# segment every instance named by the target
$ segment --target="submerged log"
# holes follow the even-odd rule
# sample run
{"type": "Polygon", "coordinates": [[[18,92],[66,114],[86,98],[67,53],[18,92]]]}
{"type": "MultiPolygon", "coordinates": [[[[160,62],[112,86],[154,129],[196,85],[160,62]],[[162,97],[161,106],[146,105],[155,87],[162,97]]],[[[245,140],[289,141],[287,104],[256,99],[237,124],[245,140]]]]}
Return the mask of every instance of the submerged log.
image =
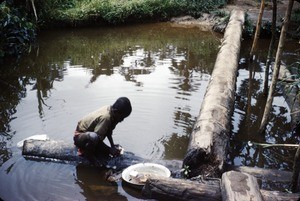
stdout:
{"type": "Polygon", "coordinates": [[[300,193],[288,193],[275,191],[271,191],[261,190],[261,194],[263,195],[264,201],[295,201],[299,201],[300,199],[300,193]]]}
{"type": "MultiPolygon", "coordinates": [[[[25,140],[23,146],[22,154],[25,158],[29,159],[38,160],[55,161],[60,162],[67,162],[71,163],[78,164],[92,165],[85,157],[78,156],[76,147],[72,144],[61,141],[47,140],[25,140]]],[[[145,162],[150,162],[149,159],[145,159],[135,155],[133,153],[125,151],[124,154],[117,157],[110,157],[108,161],[105,161],[105,168],[111,168],[118,172],[134,164],[145,162]]],[[[178,174],[182,165],[182,162],[177,160],[158,160],[154,161],[152,160],[151,162],[155,162],[168,167],[170,171],[174,174],[178,174]]]]}
{"type": "Polygon", "coordinates": [[[220,181],[215,179],[211,181],[195,181],[180,179],[169,178],[155,177],[151,177],[147,180],[146,184],[142,190],[143,195],[150,199],[179,201],[192,200],[218,201],[222,200],[220,186],[220,181]]]}
{"type": "Polygon", "coordinates": [[[263,198],[260,192],[258,184],[256,178],[250,175],[250,174],[233,171],[225,172],[222,176],[222,195],[223,201],[233,201],[248,200],[259,201],[263,201],[263,198]]]}
{"type": "MultiPolygon", "coordinates": [[[[23,156],[28,159],[42,160],[59,161],[66,162],[66,161],[77,164],[82,163],[80,164],[93,165],[84,157],[78,156],[76,147],[72,144],[66,143],[62,141],[46,140],[25,140],[24,143],[22,153],[23,156]]],[[[112,168],[117,170],[121,170],[131,165],[142,162],[147,162],[147,160],[137,156],[130,152],[123,152],[125,153],[117,157],[111,157],[104,163],[106,168],[112,168]]]]}
{"type": "MultiPolygon", "coordinates": [[[[238,166],[228,166],[230,165],[226,166],[226,170],[228,171],[232,170],[242,172],[247,173],[251,175],[256,177],[258,179],[266,181],[281,182],[291,182],[292,178],[292,172],[288,171],[279,170],[275,169],[265,169],[256,167],[238,166]]],[[[297,181],[300,182],[300,180],[297,181]]]]}
{"type": "Polygon", "coordinates": [[[234,96],[235,90],[237,69],[240,50],[242,31],[242,27],[244,23],[244,12],[239,10],[233,10],[227,27],[224,36],[221,48],[218,54],[213,73],[202,104],[200,112],[191,134],[187,153],[182,164],[189,167],[191,171],[189,176],[192,177],[199,175],[207,175],[211,177],[219,177],[222,172],[224,162],[226,158],[226,152],[229,136],[231,121],[231,117],[233,112],[234,96]]]}
{"type": "MultiPolygon", "coordinates": [[[[283,188],[291,185],[293,173],[290,171],[286,171],[274,169],[265,169],[256,167],[236,166],[231,166],[227,165],[225,169],[228,171],[232,170],[247,173],[257,178],[259,183],[263,185],[265,190],[271,190],[280,186],[283,188]]],[[[297,192],[299,192],[300,180],[300,178],[298,178],[298,185],[297,192]]],[[[281,196],[283,197],[286,195],[284,194],[281,196]]]]}

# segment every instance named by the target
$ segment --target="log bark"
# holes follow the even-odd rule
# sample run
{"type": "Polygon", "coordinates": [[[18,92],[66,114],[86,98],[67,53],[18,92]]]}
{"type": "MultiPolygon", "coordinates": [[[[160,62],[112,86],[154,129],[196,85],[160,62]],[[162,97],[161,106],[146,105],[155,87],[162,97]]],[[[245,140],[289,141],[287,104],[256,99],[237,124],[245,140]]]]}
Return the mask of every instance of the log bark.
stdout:
{"type": "Polygon", "coordinates": [[[250,175],[250,174],[233,171],[225,172],[222,176],[222,195],[223,201],[237,201],[246,200],[259,201],[263,201],[263,198],[260,192],[258,184],[256,178],[250,175]]]}
{"type": "Polygon", "coordinates": [[[185,180],[181,179],[167,178],[152,177],[147,180],[146,184],[142,190],[144,196],[151,199],[164,200],[182,201],[189,200],[197,200],[214,201],[218,201],[222,200],[220,186],[220,180],[208,181],[203,181],[201,182],[197,181],[185,180]]]}
{"type": "Polygon", "coordinates": [[[242,32],[242,27],[244,23],[244,12],[239,10],[233,10],[227,27],[224,35],[224,39],[215,64],[213,73],[202,104],[200,112],[191,134],[187,152],[183,162],[183,166],[188,166],[191,171],[189,176],[192,177],[203,174],[213,177],[218,177],[221,175],[224,162],[226,158],[226,151],[228,142],[233,109],[236,78],[240,49],[242,32]]]}

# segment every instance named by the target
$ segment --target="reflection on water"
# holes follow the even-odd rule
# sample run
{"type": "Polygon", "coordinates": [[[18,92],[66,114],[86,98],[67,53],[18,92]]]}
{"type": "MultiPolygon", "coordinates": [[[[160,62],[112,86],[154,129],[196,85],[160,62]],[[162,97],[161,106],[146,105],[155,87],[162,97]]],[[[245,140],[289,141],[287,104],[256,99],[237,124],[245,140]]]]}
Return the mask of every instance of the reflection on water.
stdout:
{"type": "MultiPolygon", "coordinates": [[[[248,48],[252,45],[244,41],[242,51],[238,74],[235,108],[233,119],[233,133],[230,145],[232,149],[229,155],[229,163],[236,165],[244,165],[248,166],[284,170],[291,170],[293,166],[293,159],[296,151],[295,148],[277,147],[264,149],[258,146],[249,147],[247,142],[250,141],[264,143],[287,144],[299,144],[299,133],[293,132],[291,125],[290,109],[282,95],[282,89],[278,87],[273,101],[273,105],[268,125],[266,134],[263,136],[258,135],[258,130],[264,110],[266,99],[263,94],[263,90],[264,74],[268,41],[261,41],[259,48],[260,52],[256,56],[256,58],[253,63],[249,62],[248,55],[250,51],[248,48]]],[[[295,54],[293,56],[284,51],[283,62],[289,65],[299,59],[299,55],[295,54]]],[[[296,52],[299,47],[295,42],[285,44],[289,51],[296,52]]],[[[270,184],[263,184],[265,188],[283,190],[282,185],[280,189],[272,183],[270,184]]]]}
{"type": "MultiPolygon", "coordinates": [[[[73,131],[77,122],[81,117],[103,105],[111,104],[120,96],[129,96],[133,106],[133,112],[124,122],[118,125],[114,133],[115,142],[121,144],[126,150],[148,159],[182,159],[186,151],[189,137],[199,110],[213,67],[218,49],[219,41],[216,36],[194,29],[173,28],[168,24],[148,24],[129,27],[49,31],[40,35],[37,48],[32,50],[31,54],[19,62],[11,61],[0,68],[0,115],[0,198],[7,200],[139,200],[143,199],[138,191],[127,186],[120,181],[114,184],[105,181],[105,172],[94,168],[46,162],[27,161],[21,155],[21,151],[15,147],[19,141],[32,135],[46,133],[51,139],[60,140],[72,143],[73,131]]],[[[267,47],[261,45],[269,42],[262,41],[254,63],[249,63],[247,57],[251,45],[244,41],[240,60],[232,134],[230,144],[231,150],[228,156],[228,164],[241,165],[290,170],[295,150],[278,148],[263,149],[259,147],[248,147],[247,141],[278,143],[299,143],[299,136],[291,130],[290,111],[279,90],[275,99],[267,134],[259,137],[257,132],[265,101],[262,92],[267,47]]],[[[282,60],[289,65],[300,56],[285,53],[282,60]]],[[[279,188],[271,184],[262,184],[266,188],[279,188]]],[[[289,43],[288,46],[291,51],[298,48],[289,43]]]]}
{"type": "Polygon", "coordinates": [[[111,104],[120,96],[128,96],[133,106],[133,112],[126,120],[117,126],[114,133],[114,141],[123,146],[126,150],[147,159],[182,159],[185,153],[188,142],[188,138],[198,113],[214,63],[220,42],[219,38],[210,33],[202,32],[195,28],[191,29],[174,28],[169,24],[163,23],[110,28],[49,31],[40,34],[37,47],[32,49],[30,55],[18,62],[12,61],[7,63],[0,68],[1,111],[0,126],[0,198],[7,200],[124,200],[143,199],[134,191],[130,191],[120,182],[113,184],[107,183],[102,179],[103,174],[96,169],[80,167],[75,167],[71,165],[46,162],[27,161],[21,155],[21,150],[15,148],[17,142],[32,135],[45,133],[53,140],[63,140],[72,144],[72,135],[78,120],[87,113],[92,111],[104,105],[111,104]]]}

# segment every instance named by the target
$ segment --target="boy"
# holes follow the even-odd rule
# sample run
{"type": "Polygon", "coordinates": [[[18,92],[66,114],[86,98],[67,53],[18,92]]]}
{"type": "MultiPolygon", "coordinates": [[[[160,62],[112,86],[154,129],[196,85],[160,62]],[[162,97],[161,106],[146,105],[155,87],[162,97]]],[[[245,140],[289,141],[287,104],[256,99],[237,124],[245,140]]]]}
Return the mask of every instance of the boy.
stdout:
{"type": "Polygon", "coordinates": [[[116,101],[112,106],[104,106],[97,110],[88,114],[79,121],[74,135],[74,143],[78,149],[78,154],[86,157],[93,163],[97,166],[103,166],[104,161],[108,159],[109,155],[116,156],[120,155],[120,149],[113,143],[112,133],[116,125],[130,115],[132,109],[130,101],[127,97],[119,97],[116,101]],[[111,146],[106,145],[103,141],[107,136],[111,146]]]}

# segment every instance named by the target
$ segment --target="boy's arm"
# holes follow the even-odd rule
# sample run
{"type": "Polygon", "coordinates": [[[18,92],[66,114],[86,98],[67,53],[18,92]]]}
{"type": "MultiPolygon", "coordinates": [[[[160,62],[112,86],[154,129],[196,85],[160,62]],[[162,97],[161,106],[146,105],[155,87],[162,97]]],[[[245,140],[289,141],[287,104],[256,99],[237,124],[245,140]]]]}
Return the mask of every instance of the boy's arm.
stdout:
{"type": "Polygon", "coordinates": [[[110,133],[107,137],[110,143],[111,147],[111,148],[115,147],[112,136],[112,133],[110,133]]]}
{"type": "Polygon", "coordinates": [[[110,152],[113,156],[117,156],[120,155],[120,150],[116,148],[116,147],[113,141],[112,134],[112,133],[106,137],[108,138],[108,139],[110,143],[111,147],[110,152]]]}

